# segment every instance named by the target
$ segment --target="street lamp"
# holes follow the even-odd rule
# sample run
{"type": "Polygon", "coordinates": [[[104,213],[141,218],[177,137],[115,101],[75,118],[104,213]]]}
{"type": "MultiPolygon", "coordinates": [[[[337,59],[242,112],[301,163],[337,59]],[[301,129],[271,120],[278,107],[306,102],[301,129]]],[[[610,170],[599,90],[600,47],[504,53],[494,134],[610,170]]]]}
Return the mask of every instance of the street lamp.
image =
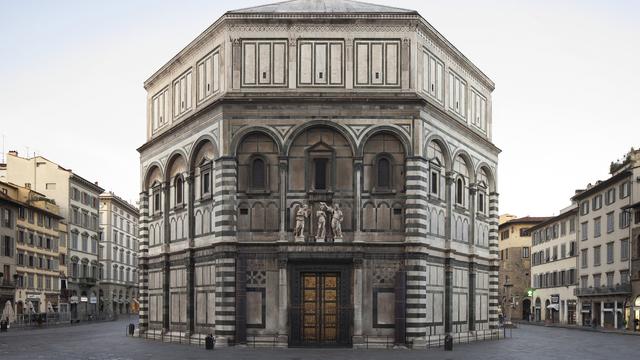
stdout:
{"type": "Polygon", "coordinates": [[[507,307],[503,305],[503,311],[505,311],[505,324],[509,323],[510,325],[511,321],[511,306],[513,302],[511,298],[511,292],[510,290],[513,286],[514,285],[507,282],[505,282],[504,286],[506,298],[505,297],[505,302],[510,302],[509,310],[507,312],[507,307]]]}

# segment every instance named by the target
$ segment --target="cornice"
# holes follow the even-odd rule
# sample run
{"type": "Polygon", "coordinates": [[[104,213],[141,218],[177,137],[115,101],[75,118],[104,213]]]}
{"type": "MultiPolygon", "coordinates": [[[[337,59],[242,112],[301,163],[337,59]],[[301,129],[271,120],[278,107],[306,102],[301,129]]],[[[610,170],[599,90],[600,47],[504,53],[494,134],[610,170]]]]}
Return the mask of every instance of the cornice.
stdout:
{"type": "MultiPolygon", "coordinates": [[[[143,144],[136,150],[140,153],[173,134],[195,121],[203,114],[214,108],[225,104],[270,103],[314,103],[321,102],[326,103],[330,102],[339,103],[393,103],[414,104],[418,106],[428,106],[429,102],[425,98],[414,91],[393,91],[377,92],[363,91],[329,92],[318,91],[320,92],[229,92],[225,93],[205,106],[193,112],[189,117],[170,127],[166,130],[143,144]]],[[[496,153],[502,152],[491,141],[455,120],[443,110],[429,106],[441,114],[443,119],[448,119],[448,123],[453,124],[459,131],[467,133],[474,139],[496,153]]]]}

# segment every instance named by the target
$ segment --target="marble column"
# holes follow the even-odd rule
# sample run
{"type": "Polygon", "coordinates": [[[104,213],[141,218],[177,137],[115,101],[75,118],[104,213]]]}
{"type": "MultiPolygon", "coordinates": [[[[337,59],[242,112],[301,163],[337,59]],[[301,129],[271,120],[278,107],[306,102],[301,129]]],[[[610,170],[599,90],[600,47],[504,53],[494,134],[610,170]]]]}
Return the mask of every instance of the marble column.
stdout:
{"type": "Polygon", "coordinates": [[[283,242],[287,240],[287,231],[286,227],[287,219],[287,203],[286,199],[287,191],[287,178],[288,162],[286,157],[280,157],[279,160],[279,175],[280,183],[279,181],[280,203],[280,228],[279,241],[283,242]]]}
{"type": "Polygon", "coordinates": [[[363,261],[362,257],[354,258],[354,317],[353,315],[354,323],[353,344],[362,343],[363,341],[363,315],[362,313],[363,309],[362,305],[363,297],[363,261]]]}
{"type": "MultiPolygon", "coordinates": [[[[149,239],[148,234],[149,210],[148,194],[145,192],[140,192],[140,199],[139,236],[139,259],[138,263],[139,269],[139,296],[140,300],[139,319],[139,329],[141,335],[148,329],[149,323],[149,306],[148,283],[148,243],[149,239]]],[[[109,306],[111,312],[112,306],[110,303],[109,306]]],[[[111,294],[109,294],[109,299],[112,299],[111,294]]]]}
{"type": "MultiPolygon", "coordinates": [[[[279,287],[278,298],[278,334],[285,336],[289,333],[288,324],[288,283],[287,260],[286,255],[281,255],[278,261],[279,287]]],[[[287,342],[286,338],[281,341],[287,342]]]]}
{"type": "Polygon", "coordinates": [[[362,221],[362,204],[361,200],[362,186],[362,175],[363,167],[362,158],[354,159],[355,183],[355,190],[353,207],[354,225],[354,242],[358,242],[362,241],[361,225],[362,221]]]}
{"type": "Polygon", "coordinates": [[[453,213],[453,201],[454,203],[453,193],[455,173],[448,171],[445,176],[445,193],[446,213],[445,236],[446,242],[446,246],[448,249],[451,245],[450,243],[452,239],[453,213]]]}

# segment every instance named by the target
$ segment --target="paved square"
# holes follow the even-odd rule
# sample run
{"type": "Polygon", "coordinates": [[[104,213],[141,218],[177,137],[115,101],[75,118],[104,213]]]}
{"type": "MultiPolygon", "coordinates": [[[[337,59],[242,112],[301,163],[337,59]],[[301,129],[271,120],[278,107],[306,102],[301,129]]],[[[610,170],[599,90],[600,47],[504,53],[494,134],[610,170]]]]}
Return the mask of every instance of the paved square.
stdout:
{"type": "Polygon", "coordinates": [[[226,348],[210,351],[193,346],[163,343],[124,336],[128,320],[35,330],[14,330],[7,333],[0,333],[0,360],[25,359],[155,359],[226,359],[273,360],[384,359],[579,359],[605,359],[613,357],[624,359],[636,358],[640,350],[640,336],[597,333],[586,331],[526,326],[514,330],[512,339],[456,345],[453,352],[445,352],[441,349],[418,350],[364,350],[342,349],[264,349],[226,348]]]}

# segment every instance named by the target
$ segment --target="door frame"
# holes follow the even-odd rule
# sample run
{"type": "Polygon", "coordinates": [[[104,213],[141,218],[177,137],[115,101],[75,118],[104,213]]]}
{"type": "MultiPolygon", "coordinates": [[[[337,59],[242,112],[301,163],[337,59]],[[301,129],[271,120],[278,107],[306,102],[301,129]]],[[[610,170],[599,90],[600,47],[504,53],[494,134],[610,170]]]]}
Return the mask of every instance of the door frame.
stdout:
{"type": "Polygon", "coordinates": [[[352,347],[353,314],[352,291],[351,292],[353,266],[352,262],[330,263],[315,261],[305,261],[301,262],[289,262],[288,267],[289,279],[289,335],[289,347],[352,347]],[[309,344],[302,341],[301,297],[302,293],[301,274],[307,272],[338,273],[340,278],[339,291],[339,325],[336,343],[328,344],[309,344]]]}

